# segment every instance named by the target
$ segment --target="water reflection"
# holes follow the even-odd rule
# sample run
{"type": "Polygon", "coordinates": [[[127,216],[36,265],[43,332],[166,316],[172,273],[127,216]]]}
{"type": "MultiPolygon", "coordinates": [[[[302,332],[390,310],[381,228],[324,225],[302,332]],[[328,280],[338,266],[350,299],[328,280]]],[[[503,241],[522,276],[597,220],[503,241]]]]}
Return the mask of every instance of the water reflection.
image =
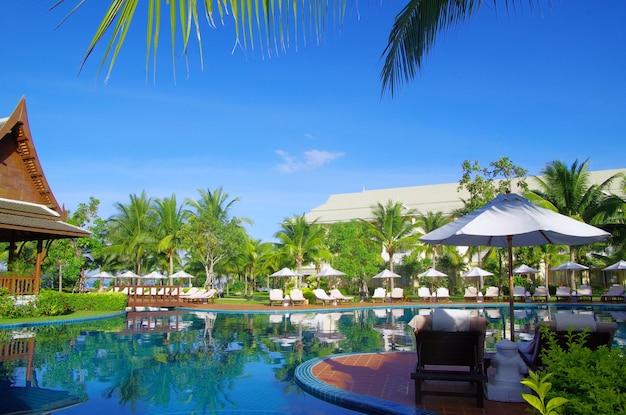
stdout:
{"type": "MultiPolygon", "coordinates": [[[[24,398],[19,392],[25,388],[52,391],[65,406],[81,404],[62,413],[129,414],[216,413],[226,411],[288,413],[297,408],[298,413],[352,413],[305,395],[293,382],[296,366],[307,360],[337,353],[414,350],[414,338],[407,324],[415,315],[429,313],[431,308],[378,307],[373,309],[341,310],[331,309],[326,313],[233,314],[206,312],[150,312],[128,313],[126,317],[95,322],[0,331],[0,414],[15,413],[6,403],[11,399],[24,401],[34,406],[36,395],[24,398]]],[[[599,321],[618,321],[619,327],[615,337],[616,345],[624,345],[626,312],[618,307],[541,306],[518,308],[513,316],[517,339],[526,340],[538,322],[548,319],[557,312],[578,313],[593,313],[599,321]]],[[[469,307],[471,314],[487,318],[489,322],[486,348],[495,351],[495,343],[506,337],[509,320],[508,307],[469,307]]]]}

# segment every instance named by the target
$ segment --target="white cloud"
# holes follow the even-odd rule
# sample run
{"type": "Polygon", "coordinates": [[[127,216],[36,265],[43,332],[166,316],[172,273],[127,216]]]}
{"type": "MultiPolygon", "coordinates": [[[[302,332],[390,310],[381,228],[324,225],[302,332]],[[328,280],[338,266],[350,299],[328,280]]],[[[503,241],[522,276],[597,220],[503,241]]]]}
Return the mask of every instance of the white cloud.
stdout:
{"type": "Polygon", "coordinates": [[[309,150],[304,152],[303,157],[303,161],[299,160],[298,157],[290,155],[290,154],[282,150],[276,150],[276,154],[282,158],[283,162],[277,166],[280,171],[287,173],[292,173],[301,170],[308,170],[320,167],[331,162],[336,159],[343,157],[345,153],[337,152],[332,152],[320,150],[309,150]]]}

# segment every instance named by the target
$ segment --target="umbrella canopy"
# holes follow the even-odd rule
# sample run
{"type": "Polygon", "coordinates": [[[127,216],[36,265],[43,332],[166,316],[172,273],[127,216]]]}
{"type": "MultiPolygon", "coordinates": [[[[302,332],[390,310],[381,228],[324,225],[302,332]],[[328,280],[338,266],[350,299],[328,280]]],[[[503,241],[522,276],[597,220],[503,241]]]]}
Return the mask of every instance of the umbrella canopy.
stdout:
{"type": "Polygon", "coordinates": [[[532,274],[541,272],[539,270],[529,266],[523,264],[513,269],[513,274],[523,275],[524,274],[532,274]]]}
{"type": "Polygon", "coordinates": [[[96,274],[89,277],[90,278],[108,279],[115,278],[114,276],[105,271],[100,271],[100,272],[96,274]]]}
{"type": "Polygon", "coordinates": [[[188,279],[189,281],[189,286],[191,286],[191,279],[196,278],[194,275],[188,273],[183,270],[180,270],[169,276],[171,285],[173,283],[172,279],[188,279]]]}
{"type": "Polygon", "coordinates": [[[387,269],[386,269],[381,272],[373,277],[373,278],[378,279],[390,279],[391,283],[391,288],[393,291],[394,285],[393,278],[399,278],[403,277],[387,269]]]}
{"type": "Polygon", "coordinates": [[[552,268],[552,271],[566,271],[571,270],[575,271],[584,270],[588,270],[589,268],[585,266],[571,261],[568,261],[554,268],[552,268]]]}
{"type": "MultiPolygon", "coordinates": [[[[319,278],[322,277],[329,277],[329,279],[333,277],[338,277],[347,275],[343,272],[335,269],[331,266],[326,266],[325,268],[320,271],[317,275],[318,279],[318,289],[319,287],[319,278]]],[[[330,281],[329,284],[330,286],[330,281]]]]}
{"type": "Polygon", "coordinates": [[[419,274],[418,273],[418,277],[434,277],[432,278],[441,277],[447,277],[447,274],[446,274],[435,269],[431,267],[427,270],[419,274]]]}
{"type": "MultiPolygon", "coordinates": [[[[499,195],[484,206],[419,238],[422,242],[458,246],[487,246],[506,247],[508,252],[509,289],[513,292],[513,267],[512,246],[533,246],[549,244],[564,245],[582,245],[606,240],[611,234],[600,229],[558,213],[535,205],[520,195],[510,193],[499,195]]],[[[514,305],[513,296],[509,295],[510,316],[514,316],[514,305]]],[[[514,341],[514,320],[510,319],[511,339],[514,341]]]]}
{"type": "Polygon", "coordinates": [[[163,279],[168,278],[156,271],[149,272],[151,273],[142,276],[142,279],[163,279]]]}
{"type": "Polygon", "coordinates": [[[293,277],[302,275],[290,269],[286,267],[272,274],[270,274],[270,277],[293,277]]]}
{"type": "Polygon", "coordinates": [[[621,271],[626,270],[626,261],[622,260],[619,261],[607,267],[602,269],[604,271],[621,271]]]}
{"type": "Polygon", "coordinates": [[[482,269],[478,267],[473,267],[473,268],[469,270],[469,271],[462,275],[462,277],[477,277],[490,276],[494,275],[494,274],[488,271],[482,269]]]}

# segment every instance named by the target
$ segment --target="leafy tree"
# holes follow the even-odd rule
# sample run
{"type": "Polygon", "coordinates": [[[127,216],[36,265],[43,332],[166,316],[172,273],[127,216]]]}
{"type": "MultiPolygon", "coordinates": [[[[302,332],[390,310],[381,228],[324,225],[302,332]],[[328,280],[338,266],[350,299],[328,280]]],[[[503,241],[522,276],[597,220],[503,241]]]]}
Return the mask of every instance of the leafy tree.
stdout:
{"type": "Polygon", "coordinates": [[[186,202],[179,206],[176,200],[174,193],[170,198],[159,199],[155,201],[155,210],[157,222],[155,231],[158,239],[157,250],[165,253],[168,262],[170,279],[169,283],[173,286],[173,281],[171,276],[174,272],[174,265],[177,253],[182,247],[183,243],[183,226],[190,214],[186,207],[186,202]]]}
{"type": "MultiPolygon", "coordinates": [[[[287,258],[291,263],[296,265],[297,272],[302,275],[302,266],[305,261],[314,262],[320,258],[326,256],[323,252],[328,252],[324,242],[325,240],[325,229],[315,222],[309,223],[305,220],[304,215],[295,215],[291,218],[286,218],[280,225],[281,229],[274,235],[278,240],[278,248],[281,252],[284,258],[287,258]]],[[[298,277],[298,289],[300,286],[300,277],[298,277]]]]}

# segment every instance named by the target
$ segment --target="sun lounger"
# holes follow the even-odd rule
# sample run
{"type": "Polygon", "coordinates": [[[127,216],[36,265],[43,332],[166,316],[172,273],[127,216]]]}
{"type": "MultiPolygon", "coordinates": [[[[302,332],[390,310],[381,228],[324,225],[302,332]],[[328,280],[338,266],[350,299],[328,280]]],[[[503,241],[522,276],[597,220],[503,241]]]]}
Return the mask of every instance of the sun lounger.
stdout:
{"type": "Polygon", "coordinates": [[[484,397],[483,384],[488,380],[484,365],[484,340],[488,322],[485,318],[471,317],[466,310],[457,310],[435,309],[432,315],[425,316],[421,315],[415,316],[409,324],[414,330],[417,354],[417,363],[415,371],[410,375],[415,382],[415,401],[419,406],[423,395],[441,395],[470,396],[476,398],[476,405],[481,409],[484,405],[484,397]],[[469,382],[475,390],[471,392],[461,391],[454,385],[450,385],[450,389],[445,389],[446,382],[469,382]],[[427,380],[438,382],[437,389],[422,390],[422,383],[427,380]],[[452,365],[455,369],[451,370],[452,365]]]}
{"type": "Polygon", "coordinates": [[[572,298],[574,298],[578,301],[590,301],[590,303],[593,299],[593,294],[592,287],[588,285],[581,285],[577,287],[577,289],[576,294],[572,294],[572,298]]]}
{"type": "Polygon", "coordinates": [[[436,295],[437,301],[444,300],[449,301],[450,298],[449,289],[445,287],[438,287],[436,291],[436,295]]]}
{"type": "Polygon", "coordinates": [[[207,290],[206,289],[202,289],[190,296],[186,298],[186,302],[197,303],[206,303],[210,302],[214,303],[217,292],[218,291],[212,288],[207,290]]]}
{"type": "Polygon", "coordinates": [[[498,301],[499,299],[499,288],[494,286],[488,286],[483,297],[485,301],[493,300],[494,301],[498,301]]]}
{"type": "Polygon", "coordinates": [[[404,297],[403,288],[396,287],[392,290],[391,295],[391,301],[394,302],[398,301],[400,302],[404,301],[404,297]]]}
{"type": "Polygon", "coordinates": [[[421,301],[422,300],[430,302],[432,297],[433,297],[428,287],[419,287],[418,290],[418,297],[421,301]]]}
{"type": "Polygon", "coordinates": [[[336,304],[337,300],[337,299],[333,297],[328,295],[323,289],[316,289],[312,291],[314,292],[316,302],[322,302],[322,304],[336,304]]]}
{"type": "Polygon", "coordinates": [[[284,299],[283,294],[283,290],[279,289],[271,289],[269,293],[269,300],[270,304],[268,305],[272,306],[274,303],[278,303],[280,305],[282,305],[284,299]]]}
{"type": "Polygon", "coordinates": [[[555,296],[556,296],[557,301],[564,300],[562,301],[567,301],[571,300],[572,294],[571,295],[571,290],[569,287],[563,286],[558,286],[557,289],[555,296]]]}
{"type": "Polygon", "coordinates": [[[514,286],[513,296],[513,300],[525,301],[526,297],[526,288],[523,286],[514,286]]]}
{"type": "Polygon", "coordinates": [[[464,298],[465,301],[477,301],[478,299],[478,291],[476,287],[470,286],[465,289],[464,298]]]}
{"type": "Polygon", "coordinates": [[[373,302],[375,302],[378,300],[380,300],[380,302],[384,302],[386,299],[386,292],[384,288],[380,287],[376,288],[371,298],[372,298],[373,302]]]}
{"type": "Polygon", "coordinates": [[[339,289],[334,289],[330,290],[330,295],[335,298],[340,302],[348,302],[352,301],[354,297],[350,296],[345,296],[341,293],[339,289]]]}
{"type": "Polygon", "coordinates": [[[301,289],[292,289],[290,293],[290,300],[293,305],[301,305],[305,304],[306,300],[306,298],[304,297],[301,289]]]}
{"type": "Polygon", "coordinates": [[[549,298],[549,291],[548,287],[542,286],[537,286],[532,296],[534,301],[541,300],[547,302],[549,298]]]}
{"type": "Polygon", "coordinates": [[[180,294],[180,298],[184,300],[190,297],[195,294],[199,291],[199,288],[197,287],[192,287],[186,292],[184,292],[180,294]]]}
{"type": "Polygon", "coordinates": [[[620,285],[612,285],[606,293],[601,295],[601,301],[606,302],[624,302],[626,297],[625,292],[625,288],[620,285]]]}

